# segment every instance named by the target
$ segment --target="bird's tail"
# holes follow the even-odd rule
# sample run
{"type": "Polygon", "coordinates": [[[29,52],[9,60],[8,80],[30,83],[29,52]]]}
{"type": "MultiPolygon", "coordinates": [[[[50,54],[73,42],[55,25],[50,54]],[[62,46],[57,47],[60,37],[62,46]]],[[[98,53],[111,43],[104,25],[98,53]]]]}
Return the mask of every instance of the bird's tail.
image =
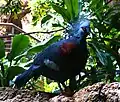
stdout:
{"type": "Polygon", "coordinates": [[[34,77],[34,73],[37,68],[38,70],[38,66],[36,66],[32,65],[30,68],[21,74],[19,75],[18,76],[15,81],[16,82],[14,82],[16,87],[19,88],[23,86],[33,77],[34,77]]]}

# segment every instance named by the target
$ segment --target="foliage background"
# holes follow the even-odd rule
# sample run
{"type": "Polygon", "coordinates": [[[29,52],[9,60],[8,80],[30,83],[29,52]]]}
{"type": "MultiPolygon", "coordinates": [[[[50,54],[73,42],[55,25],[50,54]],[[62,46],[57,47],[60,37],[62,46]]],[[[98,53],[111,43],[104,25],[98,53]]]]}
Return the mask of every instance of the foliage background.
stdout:
{"type": "MultiPolygon", "coordinates": [[[[79,75],[82,76],[78,79],[80,80],[79,87],[80,88],[90,85],[94,83],[102,81],[107,82],[120,81],[120,46],[120,4],[113,1],[112,0],[113,4],[106,2],[103,0],[79,0],[79,7],[75,6],[74,2],[75,3],[77,3],[77,0],[31,0],[28,5],[31,9],[32,21],[32,25],[35,27],[39,25],[40,30],[43,31],[49,31],[58,29],[62,28],[64,29],[69,26],[68,25],[69,22],[74,22],[77,18],[78,12],[80,12],[79,15],[80,18],[86,17],[86,18],[90,19],[91,23],[91,31],[87,39],[89,54],[89,56],[86,67],[84,72],[79,75]],[[73,9],[73,4],[76,9],[73,9]]],[[[37,44],[32,42],[32,47],[31,44],[31,40],[28,36],[22,35],[18,35],[13,38],[12,47],[10,54],[6,55],[5,56],[4,43],[1,39],[0,41],[0,60],[1,72],[0,77],[1,81],[0,86],[9,86],[9,82],[13,82],[9,80],[11,80],[18,74],[22,72],[30,66],[34,58],[35,54],[41,51],[52,43],[56,42],[57,41],[63,37],[66,30],[64,32],[62,31],[54,33],[56,34],[51,33],[47,35],[49,35],[45,41],[41,40],[42,41],[37,44]],[[19,46],[19,50],[15,48],[19,46]],[[10,74],[13,73],[14,71],[14,74],[10,74]]],[[[51,91],[56,89],[57,88],[57,84],[56,84],[52,81],[43,77],[40,77],[37,81],[33,81],[33,79],[31,79],[30,83],[25,87],[31,87],[31,83],[35,89],[40,90],[51,91]]],[[[11,5],[6,6],[1,13],[5,14],[5,12],[10,13],[10,11],[6,11],[11,9],[11,12],[18,13],[21,8],[19,7],[19,3],[16,3],[13,7],[12,2],[11,5]],[[14,9],[14,6],[15,6],[16,9],[14,9]]],[[[46,35],[45,34],[37,33],[39,34],[35,34],[41,38],[46,35]]],[[[15,1],[13,0],[10,1],[13,2],[15,1]]],[[[20,2],[19,0],[15,2],[20,2]]],[[[8,1],[6,0],[6,2],[10,2],[8,1]]]]}

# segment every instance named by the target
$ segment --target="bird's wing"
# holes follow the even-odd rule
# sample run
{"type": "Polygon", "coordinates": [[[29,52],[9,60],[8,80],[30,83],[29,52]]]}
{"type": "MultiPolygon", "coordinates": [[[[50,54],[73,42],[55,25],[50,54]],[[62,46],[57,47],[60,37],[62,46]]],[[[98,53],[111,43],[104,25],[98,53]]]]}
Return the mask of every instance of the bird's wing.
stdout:
{"type": "MultiPolygon", "coordinates": [[[[43,65],[41,64],[45,62],[45,64],[48,59],[50,61],[48,61],[50,65],[51,62],[52,61],[57,64],[57,62],[58,64],[60,59],[61,61],[62,56],[61,58],[62,53],[64,55],[68,55],[66,54],[70,53],[70,51],[76,47],[77,43],[76,44],[77,40],[73,37],[72,38],[61,40],[53,44],[48,47],[43,51],[36,55],[36,59],[35,57],[34,62],[33,64],[38,65],[43,65]]],[[[52,65],[54,65],[53,62],[52,65]]]]}
{"type": "Polygon", "coordinates": [[[56,71],[59,71],[59,67],[55,62],[48,59],[44,59],[44,63],[47,67],[52,69],[56,71]]]}
{"type": "MultiPolygon", "coordinates": [[[[60,67],[63,66],[67,63],[66,61],[68,55],[69,57],[69,55],[72,51],[77,45],[76,40],[77,39],[73,37],[73,38],[66,39],[58,41],[58,42],[53,44],[48,47],[43,51],[36,55],[36,59],[35,57],[33,65],[34,64],[36,66],[40,66],[38,65],[43,66],[45,65],[48,69],[51,69],[55,71],[61,71],[62,73],[63,68],[60,67]]],[[[40,69],[38,70],[41,70],[45,67],[39,67],[40,69]]]]}
{"type": "Polygon", "coordinates": [[[61,54],[65,56],[65,55],[69,55],[72,51],[72,50],[76,48],[78,46],[73,42],[65,42],[67,43],[63,43],[60,47],[60,50],[61,54]]]}

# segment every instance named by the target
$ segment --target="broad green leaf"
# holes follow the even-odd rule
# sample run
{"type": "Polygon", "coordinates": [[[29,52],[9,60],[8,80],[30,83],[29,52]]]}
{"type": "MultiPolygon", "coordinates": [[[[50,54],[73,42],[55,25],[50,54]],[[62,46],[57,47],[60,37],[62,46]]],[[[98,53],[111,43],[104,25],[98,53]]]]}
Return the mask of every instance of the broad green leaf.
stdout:
{"type": "Polygon", "coordinates": [[[60,35],[56,35],[51,38],[52,39],[46,40],[48,41],[42,44],[41,43],[31,48],[27,51],[27,54],[37,53],[42,51],[43,50],[51,44],[57,41],[59,41],[57,40],[61,38],[61,36],[60,35]]]}
{"type": "Polygon", "coordinates": [[[96,53],[101,63],[105,66],[109,65],[108,64],[107,59],[107,57],[106,53],[103,52],[96,49],[97,52],[96,53]]]}
{"type": "Polygon", "coordinates": [[[67,5],[67,11],[69,12],[71,19],[72,22],[77,16],[78,18],[79,9],[78,4],[78,0],[64,0],[65,2],[66,7],[67,5]]]}
{"type": "MultiPolygon", "coordinates": [[[[99,5],[100,0],[91,0],[90,7],[92,10],[96,10],[100,8],[97,8],[98,3],[99,5]]],[[[100,6],[101,8],[101,5],[100,6]]]]}
{"type": "Polygon", "coordinates": [[[58,13],[62,15],[63,19],[67,22],[70,22],[71,18],[69,12],[66,12],[68,11],[64,8],[52,3],[52,6],[54,10],[58,13]]]}
{"type": "Polygon", "coordinates": [[[107,56],[107,64],[108,62],[107,67],[107,72],[110,73],[114,72],[115,68],[114,70],[113,61],[112,62],[111,57],[109,53],[107,56]]]}
{"type": "Polygon", "coordinates": [[[99,9],[102,11],[102,10],[104,6],[103,7],[104,1],[105,0],[96,0],[99,2],[96,4],[96,8],[99,9]],[[102,9],[100,9],[100,8],[101,8],[102,9]]]}
{"type": "Polygon", "coordinates": [[[17,75],[24,72],[26,70],[24,68],[17,66],[13,66],[9,67],[9,69],[7,71],[7,76],[8,80],[11,80],[17,75]]]}
{"type": "Polygon", "coordinates": [[[19,61],[20,59],[26,55],[26,53],[22,53],[24,54],[19,55],[14,58],[15,61],[19,61]]]}
{"type": "Polygon", "coordinates": [[[117,40],[104,39],[107,41],[111,42],[111,43],[116,45],[119,46],[120,46],[120,41],[116,39],[117,40]]]}
{"type": "MultiPolygon", "coordinates": [[[[79,11],[79,4],[78,0],[72,0],[73,9],[75,16],[74,15],[75,18],[78,17],[79,11]]],[[[80,4],[80,6],[81,6],[81,5],[80,4]]],[[[80,12],[81,12],[81,11],[80,10],[80,12]]]]}
{"type": "Polygon", "coordinates": [[[105,53],[99,49],[99,45],[96,45],[95,42],[91,42],[90,44],[94,47],[95,51],[95,52],[101,63],[105,66],[107,66],[108,62],[107,64],[107,57],[106,53],[105,53]]]}
{"type": "Polygon", "coordinates": [[[0,39],[0,59],[4,57],[5,55],[5,46],[4,41],[0,39]]]}
{"type": "Polygon", "coordinates": [[[104,7],[106,7],[106,5],[104,5],[104,1],[102,0],[92,0],[89,7],[91,8],[93,12],[100,16],[100,12],[102,12],[104,7]]]}
{"type": "Polygon", "coordinates": [[[21,54],[15,57],[14,60],[15,62],[16,60],[15,64],[17,64],[17,63],[22,57],[26,56],[27,53],[22,53],[24,54],[21,54]]]}
{"type": "Polygon", "coordinates": [[[71,20],[73,20],[73,15],[75,15],[73,9],[73,7],[72,0],[65,0],[65,4],[67,7],[67,11],[69,12],[71,20]]]}
{"type": "Polygon", "coordinates": [[[114,66],[113,68],[113,62],[111,58],[112,53],[108,50],[111,50],[109,49],[104,45],[103,44],[99,44],[96,42],[95,44],[95,40],[93,43],[91,43],[95,50],[95,52],[101,63],[106,67],[106,71],[108,72],[112,72],[114,69],[113,70],[114,66]],[[104,51],[103,52],[103,50],[104,50],[104,51]]]}
{"type": "Polygon", "coordinates": [[[9,61],[11,61],[17,56],[20,54],[22,54],[25,49],[27,49],[27,48],[29,44],[29,38],[27,36],[20,34],[22,35],[16,35],[13,39],[12,45],[12,49],[10,53],[9,53],[7,57],[9,61]]]}
{"type": "Polygon", "coordinates": [[[105,47],[108,52],[115,58],[119,66],[120,66],[120,57],[118,53],[117,55],[117,51],[116,53],[112,48],[109,47],[111,46],[106,46],[108,47],[105,47]]]}
{"type": "Polygon", "coordinates": [[[53,17],[50,15],[45,16],[41,21],[41,24],[43,24],[47,21],[51,19],[53,17]]]}
{"type": "MultiPolygon", "coordinates": [[[[99,51],[97,51],[97,52],[100,52],[101,53],[100,49],[104,50],[105,52],[109,53],[109,57],[110,55],[115,58],[119,66],[120,65],[120,57],[119,57],[119,54],[117,54],[117,52],[114,51],[109,45],[105,45],[100,42],[98,43],[98,42],[92,42],[92,46],[94,46],[94,49],[96,47],[96,49],[98,49],[99,51]]],[[[104,57],[104,61],[103,60],[101,60],[101,63],[104,65],[107,65],[108,62],[107,62],[108,60],[107,60],[107,56],[106,53],[102,52],[101,56],[103,56],[104,57]],[[107,63],[106,64],[103,64],[102,61],[107,63]]],[[[119,41],[114,41],[113,39],[112,43],[116,44],[117,46],[120,46],[120,42],[119,41]]],[[[109,41],[109,40],[108,40],[109,41]]],[[[111,40],[110,41],[111,41],[111,40]]],[[[95,51],[96,52],[96,51],[95,51]]],[[[102,58],[101,58],[102,59],[102,58]]]]}

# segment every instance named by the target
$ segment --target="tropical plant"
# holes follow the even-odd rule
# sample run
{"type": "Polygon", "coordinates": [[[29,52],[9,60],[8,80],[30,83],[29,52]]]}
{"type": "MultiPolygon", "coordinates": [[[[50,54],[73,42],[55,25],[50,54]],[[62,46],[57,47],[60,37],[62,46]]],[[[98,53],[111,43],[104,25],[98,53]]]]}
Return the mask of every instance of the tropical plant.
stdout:
{"type": "Polygon", "coordinates": [[[118,74],[116,74],[117,71],[115,70],[119,69],[120,65],[120,60],[119,49],[120,43],[119,38],[120,40],[120,35],[119,28],[120,24],[118,18],[119,20],[119,5],[114,5],[113,7],[109,7],[108,4],[110,3],[105,3],[104,0],[97,0],[99,1],[93,0],[80,0],[79,2],[79,6],[77,5],[78,1],[79,0],[62,0],[66,3],[64,4],[66,5],[60,6],[54,3],[52,3],[54,10],[62,16],[65,22],[74,22],[77,18],[78,13],[81,19],[85,17],[85,18],[90,19],[91,23],[91,32],[87,39],[89,51],[90,52],[88,61],[85,72],[83,73],[85,74],[80,77],[80,86],[83,87],[87,85],[92,84],[96,82],[102,81],[109,82],[115,81],[119,81],[118,74]],[[117,20],[115,19],[116,17],[117,19],[117,20]]]}
{"type": "MultiPolygon", "coordinates": [[[[5,47],[4,42],[1,38],[0,41],[0,48],[1,46],[0,53],[0,69],[1,67],[0,74],[0,86],[9,86],[9,84],[10,80],[11,80],[17,75],[21,73],[25,70],[24,63],[26,63],[31,60],[32,60],[32,59],[36,52],[37,53],[41,51],[51,44],[52,43],[56,41],[61,38],[61,36],[56,34],[51,37],[51,38],[47,40],[43,43],[41,43],[33,47],[30,47],[30,44],[29,37],[25,35],[21,34],[19,35],[15,35],[17,36],[13,37],[12,46],[11,52],[7,55],[5,55],[5,47]],[[29,59],[30,57],[31,55],[31,59],[29,59]]],[[[25,65],[29,67],[31,63],[29,63],[27,64],[25,65]]]]}
{"type": "Polygon", "coordinates": [[[116,70],[118,69],[119,71],[120,63],[120,59],[119,52],[120,40],[119,42],[120,36],[120,30],[115,26],[118,25],[119,25],[119,20],[113,22],[113,18],[114,20],[117,16],[119,18],[118,16],[120,12],[118,11],[120,10],[119,5],[115,5],[111,7],[108,6],[108,3],[106,3],[103,1],[102,0],[97,2],[98,1],[92,0],[92,1],[89,7],[92,12],[93,13],[94,13],[93,17],[91,20],[91,32],[93,36],[92,37],[91,41],[88,41],[89,46],[91,47],[90,50],[90,56],[93,60],[95,64],[93,68],[91,67],[95,71],[97,76],[96,81],[111,81],[109,82],[116,81],[120,81],[115,79],[118,74],[116,74],[116,70]],[[92,11],[95,10],[95,12],[92,11]]]}
{"type": "Polygon", "coordinates": [[[0,13],[0,14],[4,14],[7,15],[13,13],[15,14],[16,12],[16,14],[20,11],[22,7],[21,8],[22,2],[19,0],[3,0],[3,2],[1,2],[0,13]]]}
{"type": "MultiPolygon", "coordinates": [[[[120,51],[119,53],[120,45],[120,30],[119,28],[120,24],[119,20],[120,10],[120,5],[116,4],[118,5],[109,6],[109,3],[104,2],[104,0],[79,0],[79,6],[78,4],[78,0],[58,0],[52,1],[54,0],[48,0],[47,2],[39,0],[37,0],[38,5],[39,4],[40,8],[44,9],[44,12],[41,11],[39,12],[40,9],[36,7],[35,6],[32,12],[33,12],[33,24],[35,25],[41,21],[41,24],[46,24],[50,25],[46,22],[50,22],[50,21],[53,17],[57,19],[57,17],[63,18],[63,22],[62,27],[66,27],[68,23],[72,21],[73,23],[77,18],[78,20],[78,14],[81,19],[85,17],[91,21],[91,31],[88,37],[87,38],[89,52],[89,56],[88,60],[87,65],[84,72],[83,72],[79,78],[80,83],[80,88],[100,81],[109,82],[116,81],[120,81],[120,77],[119,72],[117,75],[116,73],[118,69],[119,71],[120,65],[120,51]]],[[[7,60],[9,59],[10,62],[9,67],[11,64],[12,68],[13,62],[15,65],[19,65],[20,60],[25,57],[26,59],[26,56],[30,56],[41,51],[52,43],[53,43],[62,37],[58,36],[52,36],[51,40],[50,38],[46,43],[41,44],[41,43],[35,46],[31,47],[30,47],[26,52],[24,48],[24,53],[16,52],[18,53],[17,55],[12,52],[8,55],[7,60]]],[[[3,69],[7,68],[8,70],[8,67],[2,68],[3,64],[5,67],[5,62],[6,60],[4,52],[4,45],[2,41],[0,41],[0,45],[2,49],[0,49],[1,67],[1,76],[3,76],[4,71],[3,69]]],[[[61,27],[61,23],[60,26],[58,21],[55,26],[53,23],[53,27],[61,27]]],[[[69,29],[69,25],[67,29],[68,31],[69,29]]],[[[29,63],[27,66],[31,65],[29,63]]],[[[48,26],[47,29],[49,28],[48,26]]],[[[37,84],[38,85],[39,81],[37,84]]]]}
{"type": "Polygon", "coordinates": [[[17,56],[23,53],[28,46],[29,44],[29,38],[26,36],[22,35],[18,35],[13,38],[12,48],[11,52],[7,55],[5,55],[5,45],[3,40],[1,38],[0,41],[0,46],[1,44],[0,48],[1,46],[0,55],[1,53],[0,60],[0,68],[1,66],[0,75],[0,86],[9,86],[9,81],[13,79],[16,75],[24,71],[25,69],[19,66],[14,64],[15,62],[14,60],[16,56],[17,56]]]}

